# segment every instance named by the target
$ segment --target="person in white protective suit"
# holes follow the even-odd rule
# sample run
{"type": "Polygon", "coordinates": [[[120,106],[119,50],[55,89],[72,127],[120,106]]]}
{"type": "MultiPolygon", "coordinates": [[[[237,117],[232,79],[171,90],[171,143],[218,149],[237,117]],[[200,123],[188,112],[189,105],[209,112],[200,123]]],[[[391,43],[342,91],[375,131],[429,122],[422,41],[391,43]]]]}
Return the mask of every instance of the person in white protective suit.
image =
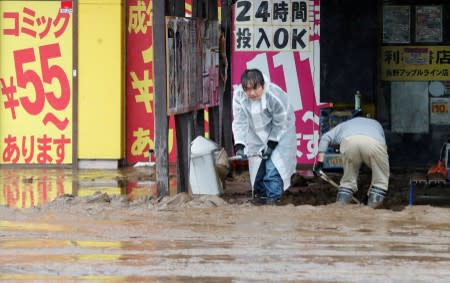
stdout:
{"type": "Polygon", "coordinates": [[[233,96],[233,120],[232,125],[236,154],[244,159],[248,156],[249,170],[255,201],[259,204],[275,204],[279,199],[284,191],[290,187],[291,176],[296,172],[296,142],[295,115],[289,103],[288,95],[279,87],[275,84],[270,82],[258,69],[248,69],[241,75],[241,85],[235,88],[233,96]]]}

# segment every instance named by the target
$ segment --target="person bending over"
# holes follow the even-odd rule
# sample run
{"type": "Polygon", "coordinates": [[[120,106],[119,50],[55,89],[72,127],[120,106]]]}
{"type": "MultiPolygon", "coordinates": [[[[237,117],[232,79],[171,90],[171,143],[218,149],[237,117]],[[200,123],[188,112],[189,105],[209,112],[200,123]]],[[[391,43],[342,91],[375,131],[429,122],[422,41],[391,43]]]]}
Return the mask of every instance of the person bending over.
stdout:
{"type": "Polygon", "coordinates": [[[389,177],[389,160],[384,132],[380,123],[373,119],[360,117],[356,117],[339,124],[322,136],[319,145],[318,161],[315,165],[313,170],[315,175],[319,175],[322,169],[325,153],[330,145],[339,145],[343,166],[344,173],[340,181],[340,188],[338,189],[336,201],[340,203],[346,204],[350,202],[354,193],[358,190],[357,183],[360,168],[363,163],[367,165],[372,171],[371,185],[368,191],[368,205],[375,208],[381,205],[388,189],[389,177]]]}

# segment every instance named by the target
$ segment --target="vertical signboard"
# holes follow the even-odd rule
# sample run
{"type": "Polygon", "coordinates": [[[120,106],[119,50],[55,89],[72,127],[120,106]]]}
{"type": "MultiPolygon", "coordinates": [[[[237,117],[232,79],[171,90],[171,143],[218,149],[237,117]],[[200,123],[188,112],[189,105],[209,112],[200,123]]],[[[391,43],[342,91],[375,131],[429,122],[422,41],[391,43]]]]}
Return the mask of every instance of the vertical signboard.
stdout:
{"type": "Polygon", "coordinates": [[[200,19],[196,19],[179,17],[166,17],[166,52],[167,56],[166,60],[167,72],[167,105],[169,114],[178,114],[185,113],[203,108],[203,96],[201,78],[202,80],[202,49],[200,33],[200,19]]]}
{"type": "Polygon", "coordinates": [[[166,60],[167,70],[167,102],[169,114],[180,114],[219,105],[219,84],[218,69],[219,65],[218,46],[218,25],[217,21],[211,21],[197,18],[175,17],[166,17],[166,52],[167,56],[166,60]]]}
{"type": "Polygon", "coordinates": [[[73,90],[72,86],[73,52],[73,14],[72,1],[0,1],[0,93],[0,164],[72,164],[72,149],[73,145],[72,126],[73,90]]]}
{"type": "Polygon", "coordinates": [[[202,50],[202,72],[203,94],[203,101],[206,105],[205,108],[219,105],[219,31],[219,26],[217,21],[203,20],[200,27],[201,32],[202,50]]]}
{"type": "MultiPolygon", "coordinates": [[[[152,17],[153,9],[152,0],[127,0],[128,19],[127,24],[127,62],[126,121],[126,150],[127,162],[131,164],[141,161],[148,161],[150,158],[150,150],[154,150],[154,126],[155,122],[153,109],[154,105],[153,62],[153,28],[152,17]]],[[[169,161],[175,161],[174,138],[174,119],[171,117],[169,125],[169,161]]]]}
{"type": "Polygon", "coordinates": [[[271,81],[275,83],[288,93],[290,101],[296,115],[297,143],[297,162],[304,164],[312,164],[317,154],[319,134],[320,98],[319,92],[320,88],[320,0],[274,0],[270,1],[258,0],[238,0],[234,6],[233,15],[232,58],[232,83],[234,87],[239,86],[241,73],[247,68],[257,68],[267,75],[271,81]]]}

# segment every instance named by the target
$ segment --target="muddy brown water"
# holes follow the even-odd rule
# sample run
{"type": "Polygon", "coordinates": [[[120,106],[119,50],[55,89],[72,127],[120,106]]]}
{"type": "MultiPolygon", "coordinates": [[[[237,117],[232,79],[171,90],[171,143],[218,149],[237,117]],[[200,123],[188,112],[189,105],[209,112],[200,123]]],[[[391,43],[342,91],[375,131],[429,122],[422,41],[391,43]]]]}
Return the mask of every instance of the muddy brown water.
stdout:
{"type": "MultiPolygon", "coordinates": [[[[191,196],[184,193],[162,198],[151,195],[152,187],[141,174],[128,172],[123,175],[114,175],[117,180],[148,184],[137,186],[140,193],[121,189],[122,193],[115,194],[108,186],[98,187],[98,193],[76,195],[66,192],[44,203],[24,208],[0,205],[0,282],[7,282],[211,282],[448,282],[450,277],[450,212],[444,201],[439,204],[429,203],[407,206],[407,174],[393,174],[386,206],[378,210],[355,204],[343,206],[334,203],[335,189],[323,182],[308,178],[296,180],[298,185],[285,193],[280,206],[255,206],[247,201],[252,196],[245,175],[228,180],[224,196],[191,196]]],[[[110,176],[85,172],[87,175],[77,173],[76,179],[88,180],[95,179],[111,180],[110,176]]],[[[20,183],[30,185],[28,194],[42,177],[35,173],[32,179],[19,177],[20,183]]],[[[13,183],[14,177],[8,179],[2,173],[2,187],[13,183]]],[[[52,179],[62,175],[48,172],[47,177],[52,179]]],[[[361,181],[363,188],[368,177],[363,174],[361,181]]],[[[25,188],[19,184],[18,199],[25,188]]],[[[340,174],[330,175],[338,182],[340,174]]],[[[77,186],[78,193],[88,189],[77,186]]],[[[364,199],[364,188],[358,197],[364,199]]]]}

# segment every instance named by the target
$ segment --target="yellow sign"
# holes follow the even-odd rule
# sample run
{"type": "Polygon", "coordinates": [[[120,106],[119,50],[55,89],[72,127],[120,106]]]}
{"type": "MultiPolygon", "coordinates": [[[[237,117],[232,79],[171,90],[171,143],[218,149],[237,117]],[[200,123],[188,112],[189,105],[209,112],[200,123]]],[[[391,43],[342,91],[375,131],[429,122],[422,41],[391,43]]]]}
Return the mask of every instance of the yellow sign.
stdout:
{"type": "Polygon", "coordinates": [[[330,169],[334,169],[343,168],[343,164],[341,156],[339,153],[327,153],[325,157],[324,164],[324,168],[330,169]]]}
{"type": "Polygon", "coordinates": [[[436,125],[449,125],[450,123],[450,115],[449,108],[450,98],[446,97],[431,97],[430,100],[430,123],[436,125]]]}
{"type": "Polygon", "coordinates": [[[383,46],[381,52],[381,79],[388,81],[419,81],[442,80],[448,80],[450,65],[450,46],[383,46]]]}
{"type": "Polygon", "coordinates": [[[64,8],[60,1],[0,1],[0,63],[0,164],[72,164],[72,146],[73,142],[72,133],[72,70],[73,66],[72,55],[73,34],[72,29],[72,10],[64,8]]]}
{"type": "Polygon", "coordinates": [[[448,104],[446,103],[432,103],[432,108],[431,106],[432,112],[433,113],[448,113],[448,104]]]}

